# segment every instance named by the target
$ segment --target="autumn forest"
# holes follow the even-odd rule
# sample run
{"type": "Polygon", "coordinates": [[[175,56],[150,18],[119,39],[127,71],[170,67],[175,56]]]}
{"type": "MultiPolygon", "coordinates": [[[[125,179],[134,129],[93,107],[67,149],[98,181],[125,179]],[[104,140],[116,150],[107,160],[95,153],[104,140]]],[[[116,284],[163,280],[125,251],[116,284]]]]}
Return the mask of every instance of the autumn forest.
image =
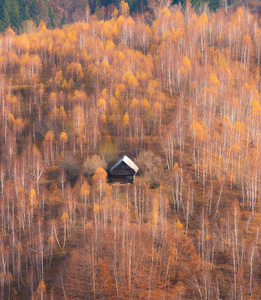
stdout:
{"type": "Polygon", "coordinates": [[[128,4],[123,1],[111,14],[92,14],[84,21],[49,30],[43,20],[38,27],[27,28],[26,33],[17,34],[10,27],[0,37],[0,299],[235,299],[260,299],[261,291],[261,156],[261,105],[260,101],[261,78],[261,17],[244,8],[195,13],[189,3],[185,7],[156,5],[143,14],[130,15],[128,4]],[[108,183],[107,170],[124,155],[128,155],[140,168],[133,184],[108,183]]]}

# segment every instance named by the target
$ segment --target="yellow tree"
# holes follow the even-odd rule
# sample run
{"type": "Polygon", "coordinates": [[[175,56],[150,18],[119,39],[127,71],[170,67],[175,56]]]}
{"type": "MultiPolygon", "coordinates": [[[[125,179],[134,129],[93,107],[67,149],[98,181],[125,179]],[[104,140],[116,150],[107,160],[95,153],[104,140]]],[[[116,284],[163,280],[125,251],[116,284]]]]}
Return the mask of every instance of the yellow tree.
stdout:
{"type": "Polygon", "coordinates": [[[80,84],[84,76],[83,69],[81,64],[76,62],[72,62],[67,68],[65,73],[67,77],[68,78],[73,80],[74,83],[75,81],[77,85],[81,85],[80,84]]]}
{"type": "Polygon", "coordinates": [[[39,192],[40,180],[44,171],[44,166],[42,160],[42,156],[37,147],[34,144],[33,149],[33,175],[36,181],[37,195],[39,195],[39,192]]]}
{"type": "Polygon", "coordinates": [[[64,146],[67,141],[68,137],[67,139],[67,134],[64,132],[63,131],[60,135],[60,142],[62,143],[63,149],[63,156],[64,154],[64,146]]]}
{"type": "Polygon", "coordinates": [[[77,135],[81,135],[83,131],[84,125],[84,112],[83,108],[79,105],[78,105],[74,108],[73,112],[72,117],[74,125],[75,130],[77,135]]]}
{"type": "MultiPolygon", "coordinates": [[[[63,105],[61,105],[59,109],[58,118],[58,120],[61,124],[62,122],[62,129],[64,132],[64,126],[65,122],[67,119],[67,115],[63,105]]],[[[60,96],[62,94],[61,92],[60,96]]]]}
{"type": "MultiPolygon", "coordinates": [[[[87,215],[88,209],[90,188],[88,183],[85,179],[80,189],[80,193],[82,202],[82,219],[84,228],[87,223],[87,215]]],[[[84,241],[85,239],[85,229],[84,231],[84,241]]]]}
{"type": "Polygon", "coordinates": [[[31,221],[33,220],[33,216],[34,210],[37,206],[37,199],[35,191],[35,189],[31,189],[31,190],[29,194],[30,207],[31,215],[31,221]]]}
{"type": "Polygon", "coordinates": [[[200,122],[195,120],[195,121],[192,122],[191,127],[192,134],[194,138],[193,153],[194,164],[195,174],[198,182],[199,180],[200,172],[200,164],[202,156],[202,147],[206,136],[206,132],[204,128],[205,127],[203,122],[200,122]]]}
{"type": "Polygon", "coordinates": [[[120,14],[123,15],[126,19],[129,15],[129,7],[128,3],[124,2],[126,1],[121,1],[120,6],[120,14]]]}
{"type": "Polygon", "coordinates": [[[49,165],[50,162],[52,165],[54,165],[54,160],[53,145],[54,139],[55,137],[53,131],[48,131],[45,137],[44,144],[45,142],[45,164],[48,165],[49,165]],[[50,155],[50,161],[49,160],[49,153],[50,155]]]}
{"type": "Polygon", "coordinates": [[[36,298],[38,300],[47,300],[47,296],[45,284],[43,280],[41,280],[35,293],[35,297],[34,299],[36,298]]]}
{"type": "Polygon", "coordinates": [[[81,135],[78,136],[76,142],[76,144],[80,147],[81,157],[82,159],[83,155],[83,149],[84,145],[86,142],[86,138],[84,134],[83,133],[82,131],[81,135]]]}
{"type": "Polygon", "coordinates": [[[63,234],[64,236],[63,249],[65,246],[65,244],[67,236],[67,232],[69,225],[69,217],[67,212],[64,212],[61,218],[61,219],[63,226],[64,230],[63,234]]]}
{"type": "Polygon", "coordinates": [[[100,201],[99,200],[99,205],[100,203],[102,198],[108,188],[107,177],[107,173],[104,169],[99,167],[100,168],[97,168],[92,179],[93,183],[94,190],[98,193],[100,201]]]}

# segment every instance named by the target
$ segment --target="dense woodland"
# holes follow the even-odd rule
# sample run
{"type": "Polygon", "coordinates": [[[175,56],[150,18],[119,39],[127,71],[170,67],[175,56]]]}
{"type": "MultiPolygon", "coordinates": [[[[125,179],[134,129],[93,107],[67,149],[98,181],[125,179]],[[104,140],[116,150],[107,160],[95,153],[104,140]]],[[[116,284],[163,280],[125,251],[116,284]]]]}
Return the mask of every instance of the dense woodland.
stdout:
{"type": "Polygon", "coordinates": [[[130,16],[128,3],[122,2],[108,19],[99,19],[97,15],[90,15],[87,20],[51,30],[42,22],[29,33],[17,35],[10,27],[0,38],[0,285],[0,299],[260,299],[261,291],[260,230],[261,212],[261,159],[261,119],[260,90],[261,38],[260,17],[243,8],[228,12],[221,10],[211,13],[195,14],[189,3],[182,12],[178,6],[154,7],[149,24],[145,13],[134,18],[130,16]],[[139,173],[133,185],[108,184],[106,170],[125,153],[139,166],[139,173]]]}
{"type": "MultiPolygon", "coordinates": [[[[115,8],[119,9],[120,4],[120,0],[0,0],[0,32],[4,32],[10,25],[16,33],[27,33],[33,28],[39,25],[40,21],[43,20],[48,28],[62,27],[63,25],[80,21],[88,21],[90,14],[97,13],[98,19],[111,19],[115,8]]],[[[261,11],[261,6],[259,1],[253,0],[189,0],[195,11],[200,14],[207,8],[214,12],[217,8],[223,7],[226,11],[229,7],[234,9],[241,5],[245,5],[253,11],[261,11]]],[[[177,4],[181,7],[185,6],[187,0],[126,0],[131,14],[145,13],[149,14],[153,10],[155,6],[168,7],[171,5],[177,4]]],[[[151,23],[147,17],[147,22],[151,23]]]]}

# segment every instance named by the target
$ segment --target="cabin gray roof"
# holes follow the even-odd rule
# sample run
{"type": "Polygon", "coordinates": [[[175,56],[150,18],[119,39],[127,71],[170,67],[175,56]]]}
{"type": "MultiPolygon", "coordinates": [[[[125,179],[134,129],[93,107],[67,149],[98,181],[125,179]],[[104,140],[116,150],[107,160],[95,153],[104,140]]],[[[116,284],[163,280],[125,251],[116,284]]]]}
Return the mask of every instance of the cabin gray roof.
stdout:
{"type": "Polygon", "coordinates": [[[138,169],[137,165],[129,158],[125,155],[119,160],[119,161],[110,168],[109,173],[119,165],[123,162],[127,164],[125,165],[127,165],[137,173],[138,169]]]}

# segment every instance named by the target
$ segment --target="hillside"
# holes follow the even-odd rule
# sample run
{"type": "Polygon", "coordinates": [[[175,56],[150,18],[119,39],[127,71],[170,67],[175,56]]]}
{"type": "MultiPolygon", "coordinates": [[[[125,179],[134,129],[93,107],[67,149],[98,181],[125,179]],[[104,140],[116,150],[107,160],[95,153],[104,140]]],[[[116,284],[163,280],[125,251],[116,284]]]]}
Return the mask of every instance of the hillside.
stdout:
{"type": "Polygon", "coordinates": [[[260,60],[261,40],[260,17],[243,7],[228,13],[222,10],[212,13],[195,14],[189,4],[182,12],[178,6],[155,8],[149,23],[147,13],[131,18],[128,4],[122,1],[109,20],[98,19],[96,15],[91,15],[88,22],[79,22],[51,30],[43,22],[31,32],[18,35],[10,28],[0,38],[0,248],[0,291],[2,299],[223,299],[259,299],[261,294],[260,235],[260,180],[261,176],[260,159],[261,117],[260,94],[260,60]],[[133,185],[108,184],[106,171],[123,155],[128,155],[140,168],[133,185]]]}

